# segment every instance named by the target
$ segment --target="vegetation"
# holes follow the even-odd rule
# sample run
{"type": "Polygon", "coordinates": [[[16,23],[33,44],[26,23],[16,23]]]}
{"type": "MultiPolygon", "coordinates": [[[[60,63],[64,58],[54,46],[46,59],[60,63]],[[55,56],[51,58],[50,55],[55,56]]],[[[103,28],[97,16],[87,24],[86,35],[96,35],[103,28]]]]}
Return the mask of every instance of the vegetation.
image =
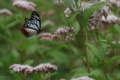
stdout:
{"type": "MultiPolygon", "coordinates": [[[[119,42],[120,28],[119,21],[120,23],[119,14],[119,1],[110,1],[102,0],[99,2],[92,0],[91,1],[87,0],[48,0],[23,0],[24,3],[18,0],[0,0],[0,56],[0,80],[80,80],[75,78],[80,77],[87,76],[87,80],[91,80],[91,78],[95,80],[120,80],[120,67],[119,69],[120,49],[119,42]],[[40,15],[42,32],[40,34],[32,36],[27,38],[22,34],[20,30],[21,26],[25,23],[25,18],[30,18],[32,11],[36,11],[40,15]],[[48,71],[34,72],[34,69],[32,74],[32,72],[25,73],[21,71],[16,71],[19,69],[12,69],[17,64],[23,68],[24,65],[31,66],[29,69],[37,67],[40,64],[45,66],[48,71]],[[47,34],[42,35],[46,32],[47,34]]],[[[23,71],[27,70],[25,67],[23,71]]]]}

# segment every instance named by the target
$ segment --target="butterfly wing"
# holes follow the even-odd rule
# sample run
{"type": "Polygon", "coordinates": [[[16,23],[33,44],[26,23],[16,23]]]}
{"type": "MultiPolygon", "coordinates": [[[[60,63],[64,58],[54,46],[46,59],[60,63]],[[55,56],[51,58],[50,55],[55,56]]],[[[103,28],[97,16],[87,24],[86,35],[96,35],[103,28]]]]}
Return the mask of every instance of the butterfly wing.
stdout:
{"type": "Polygon", "coordinates": [[[41,28],[41,22],[39,14],[37,12],[33,11],[31,17],[31,18],[35,23],[40,30],[41,28]]]}
{"type": "Polygon", "coordinates": [[[26,37],[29,37],[36,34],[40,33],[42,31],[41,28],[41,22],[39,14],[35,11],[33,11],[31,15],[31,18],[25,18],[25,23],[22,25],[21,30],[22,34],[26,37]]]}
{"type": "Polygon", "coordinates": [[[25,19],[25,26],[26,28],[30,28],[38,31],[36,32],[39,33],[40,33],[41,29],[41,21],[38,13],[34,11],[33,11],[31,15],[31,18],[30,19],[26,18],[25,19]]]}

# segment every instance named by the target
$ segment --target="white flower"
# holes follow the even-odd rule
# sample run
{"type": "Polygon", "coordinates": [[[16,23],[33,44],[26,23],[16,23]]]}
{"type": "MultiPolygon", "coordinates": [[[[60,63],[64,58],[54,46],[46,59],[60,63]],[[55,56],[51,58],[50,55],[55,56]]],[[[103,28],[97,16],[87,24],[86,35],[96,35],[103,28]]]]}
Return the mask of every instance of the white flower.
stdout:
{"type": "Polygon", "coordinates": [[[72,11],[68,8],[66,8],[66,10],[64,12],[65,16],[68,18],[71,13],[72,15],[72,11]]]}

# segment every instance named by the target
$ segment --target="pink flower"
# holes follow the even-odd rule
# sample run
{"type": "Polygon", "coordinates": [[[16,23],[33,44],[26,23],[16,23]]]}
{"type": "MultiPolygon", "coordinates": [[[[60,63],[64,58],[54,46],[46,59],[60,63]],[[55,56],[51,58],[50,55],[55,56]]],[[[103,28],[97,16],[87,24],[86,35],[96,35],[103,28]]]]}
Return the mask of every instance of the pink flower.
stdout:
{"type": "Polygon", "coordinates": [[[24,65],[23,68],[24,72],[30,74],[31,72],[32,74],[34,70],[33,67],[26,65],[24,65]]]}
{"type": "Polygon", "coordinates": [[[24,9],[28,11],[34,11],[36,6],[36,4],[35,3],[22,0],[17,0],[13,2],[13,6],[17,6],[16,7],[24,9]]]}
{"type": "Polygon", "coordinates": [[[68,18],[69,18],[69,15],[73,13],[72,12],[69,8],[65,8],[67,9],[64,11],[65,16],[68,18]]]}
{"type": "Polygon", "coordinates": [[[32,73],[33,72],[33,68],[30,66],[26,65],[14,64],[11,66],[10,65],[10,69],[18,73],[25,73],[23,72],[28,73],[32,73]]]}
{"type": "Polygon", "coordinates": [[[118,0],[110,0],[110,2],[112,5],[116,5],[118,3],[116,1],[118,0]]]}
{"type": "Polygon", "coordinates": [[[65,79],[59,79],[62,80],[67,80],[65,79]]]}
{"type": "Polygon", "coordinates": [[[49,16],[50,14],[50,16],[54,14],[55,13],[54,10],[50,10],[46,13],[48,13],[49,16]]]}
{"type": "Polygon", "coordinates": [[[51,38],[52,34],[47,32],[43,32],[45,33],[41,33],[37,36],[42,40],[51,40],[51,38]]]}
{"type": "Polygon", "coordinates": [[[95,80],[87,76],[81,76],[83,77],[73,78],[70,80],[95,80]]]}
{"type": "Polygon", "coordinates": [[[63,39],[67,42],[69,40],[74,40],[74,36],[76,33],[74,28],[72,27],[65,27],[63,28],[58,28],[60,29],[56,30],[55,34],[51,37],[53,39],[51,40],[56,40],[63,39]]]}
{"type": "Polygon", "coordinates": [[[13,13],[9,10],[7,9],[1,9],[0,12],[0,14],[6,14],[11,16],[12,14],[13,13]]]}
{"type": "Polygon", "coordinates": [[[11,0],[14,1],[27,1],[25,0],[11,0]]]}
{"type": "Polygon", "coordinates": [[[102,22],[108,23],[109,24],[116,23],[120,20],[114,15],[109,15],[105,18],[106,17],[102,16],[102,22]]]}
{"type": "Polygon", "coordinates": [[[14,71],[15,72],[19,73],[22,72],[22,66],[19,64],[12,64],[14,65],[10,66],[10,69],[14,71]]]}
{"type": "Polygon", "coordinates": [[[120,0],[117,0],[116,4],[118,5],[116,6],[120,8],[120,0]]]}
{"type": "Polygon", "coordinates": [[[45,63],[43,64],[39,64],[38,66],[34,67],[34,71],[37,73],[43,72],[44,73],[51,72],[52,73],[56,71],[57,69],[57,67],[56,66],[49,63],[45,63]]]}

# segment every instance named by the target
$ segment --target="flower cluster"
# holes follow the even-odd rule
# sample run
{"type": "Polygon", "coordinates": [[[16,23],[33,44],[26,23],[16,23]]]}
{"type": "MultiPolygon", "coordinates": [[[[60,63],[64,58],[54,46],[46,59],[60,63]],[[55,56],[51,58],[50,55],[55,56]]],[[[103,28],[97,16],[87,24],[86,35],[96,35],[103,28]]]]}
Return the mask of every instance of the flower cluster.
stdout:
{"type": "Polygon", "coordinates": [[[51,73],[55,72],[57,69],[57,67],[56,66],[49,63],[44,63],[46,64],[41,64],[35,67],[34,66],[34,71],[37,73],[41,72],[46,73],[50,72],[51,73]]]}
{"type": "Polygon", "coordinates": [[[69,15],[73,13],[72,12],[69,8],[65,8],[67,9],[64,11],[65,16],[68,18],[69,18],[69,15]]]}
{"type": "Polygon", "coordinates": [[[115,15],[108,15],[105,19],[105,16],[102,16],[102,22],[109,23],[109,24],[113,23],[117,23],[119,21],[119,17],[118,19],[115,15]]]}
{"type": "Polygon", "coordinates": [[[0,12],[0,14],[6,14],[11,16],[12,14],[13,13],[9,10],[7,9],[1,9],[0,12]]]}
{"type": "Polygon", "coordinates": [[[67,80],[65,79],[59,79],[62,80],[67,80]]]}
{"type": "Polygon", "coordinates": [[[37,36],[42,40],[51,40],[51,38],[52,34],[47,32],[43,32],[45,33],[41,33],[37,36]]]}
{"type": "Polygon", "coordinates": [[[111,5],[115,6],[113,5],[117,5],[117,7],[120,7],[120,0],[102,0],[100,1],[109,2],[111,5]]]}
{"type": "Polygon", "coordinates": [[[57,40],[62,39],[66,41],[67,42],[69,40],[74,40],[75,39],[74,36],[76,32],[74,28],[72,27],[65,27],[63,28],[59,28],[52,37],[52,40],[57,40]]]}
{"type": "Polygon", "coordinates": [[[14,65],[10,66],[10,69],[17,73],[28,73],[29,74],[34,73],[38,73],[42,72],[45,73],[49,72],[52,73],[56,71],[57,69],[57,67],[56,66],[49,63],[43,63],[45,64],[41,64],[33,68],[33,67],[27,65],[13,64],[14,65]]]}
{"type": "Polygon", "coordinates": [[[73,78],[70,80],[95,80],[87,76],[81,76],[83,77],[73,78]]]}
{"type": "Polygon", "coordinates": [[[14,64],[11,66],[10,65],[10,69],[18,73],[25,73],[23,72],[28,73],[32,73],[34,71],[33,68],[33,67],[26,65],[14,64]]]}
{"type": "Polygon", "coordinates": [[[27,11],[34,11],[36,6],[36,4],[35,3],[23,0],[17,0],[13,1],[13,6],[15,6],[19,8],[25,9],[27,11]]]}

